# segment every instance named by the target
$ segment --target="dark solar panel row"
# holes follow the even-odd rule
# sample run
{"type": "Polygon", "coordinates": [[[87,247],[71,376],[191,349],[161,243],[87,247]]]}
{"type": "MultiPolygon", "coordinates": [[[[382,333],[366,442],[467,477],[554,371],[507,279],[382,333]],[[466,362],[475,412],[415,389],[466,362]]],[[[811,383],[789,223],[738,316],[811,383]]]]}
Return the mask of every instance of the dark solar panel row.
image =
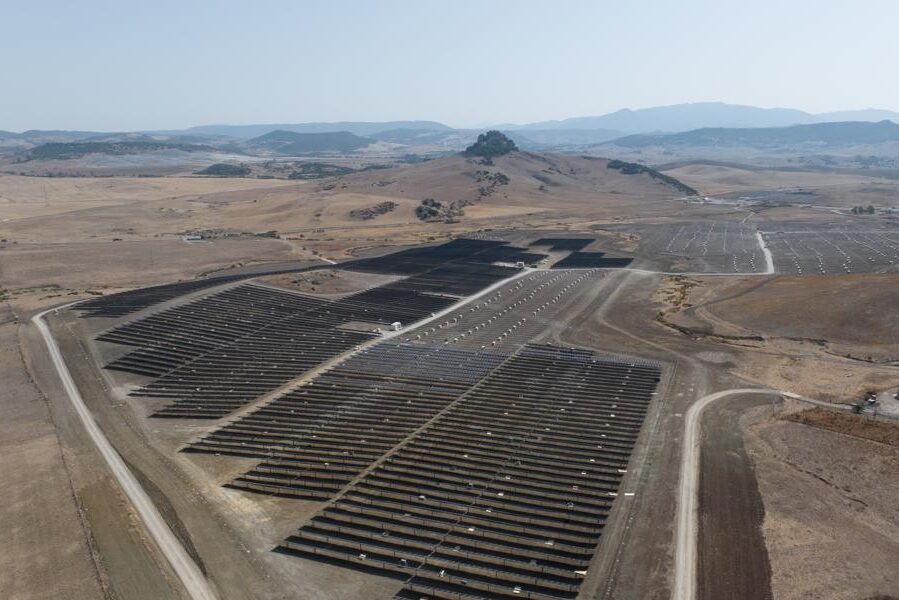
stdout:
{"type": "MultiPolygon", "coordinates": [[[[252,284],[244,284],[119,326],[99,336],[99,340],[134,346],[134,350],[108,364],[107,368],[155,378],[151,382],[131,392],[131,396],[169,399],[171,403],[153,415],[158,417],[219,418],[337,355],[375,337],[374,331],[350,331],[338,327],[349,322],[369,323],[385,327],[394,322],[412,323],[450,306],[457,298],[431,294],[389,285],[330,301],[252,284]]],[[[489,281],[502,274],[494,274],[489,281]]]]}
{"type": "Polygon", "coordinates": [[[88,300],[77,305],[76,310],[86,317],[107,317],[118,318],[163,302],[198,291],[244,279],[249,277],[310,270],[318,267],[300,267],[286,266],[275,268],[261,267],[250,273],[211,277],[142,288],[108,295],[88,300]]]}
{"type": "Polygon", "coordinates": [[[361,271],[411,275],[425,272],[457,261],[486,264],[497,262],[523,262],[527,264],[535,263],[544,258],[544,254],[530,252],[509,245],[508,242],[470,239],[462,238],[439,245],[413,248],[384,256],[358,260],[342,264],[344,268],[361,271]]]}
{"type": "Polygon", "coordinates": [[[362,352],[305,385],[215,431],[188,447],[186,451],[240,456],[261,459],[259,464],[230,483],[231,487],[279,496],[305,498],[328,498],[413,431],[425,423],[472,387],[506,357],[502,353],[385,342],[362,352]]]}
{"type": "Polygon", "coordinates": [[[479,598],[497,600],[512,598],[575,599],[587,568],[594,555],[660,376],[660,367],[654,363],[603,359],[584,351],[545,346],[528,346],[501,363],[478,385],[339,494],[336,499],[283,542],[279,550],[308,559],[325,561],[407,580],[398,598],[479,598]]]}
{"type": "Polygon", "coordinates": [[[447,294],[457,296],[469,296],[498,281],[512,276],[519,272],[516,268],[475,262],[461,261],[439,266],[422,274],[412,276],[394,283],[388,284],[379,289],[391,290],[398,289],[433,294],[447,294]]]}
{"type": "MultiPolygon", "coordinates": [[[[473,263],[488,264],[495,262],[517,262],[534,263],[544,258],[543,254],[531,253],[509,246],[505,242],[459,239],[440,245],[414,248],[376,258],[356,260],[343,264],[345,268],[362,271],[411,275],[423,273],[454,261],[467,261],[470,267],[473,263]]],[[[99,297],[80,303],[76,308],[84,317],[104,317],[117,318],[190,293],[254,276],[303,271],[321,267],[305,267],[284,266],[273,268],[262,267],[237,274],[219,276],[148,287],[99,297]]]]}

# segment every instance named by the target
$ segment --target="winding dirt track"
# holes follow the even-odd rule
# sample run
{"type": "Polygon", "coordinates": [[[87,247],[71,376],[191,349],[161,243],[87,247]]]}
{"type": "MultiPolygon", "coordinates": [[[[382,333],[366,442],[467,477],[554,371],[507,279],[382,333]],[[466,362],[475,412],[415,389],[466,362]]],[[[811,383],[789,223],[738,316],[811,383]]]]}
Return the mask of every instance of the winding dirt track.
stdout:
{"type": "Polygon", "coordinates": [[[51,309],[33,316],[32,321],[40,332],[46,344],[55,368],[69,398],[89,436],[130,501],[147,530],[184,586],[190,598],[197,600],[216,600],[217,596],[203,574],[164,520],[147,494],[98,426],[80,394],[63,359],[58,346],[43,318],[51,309]]]}

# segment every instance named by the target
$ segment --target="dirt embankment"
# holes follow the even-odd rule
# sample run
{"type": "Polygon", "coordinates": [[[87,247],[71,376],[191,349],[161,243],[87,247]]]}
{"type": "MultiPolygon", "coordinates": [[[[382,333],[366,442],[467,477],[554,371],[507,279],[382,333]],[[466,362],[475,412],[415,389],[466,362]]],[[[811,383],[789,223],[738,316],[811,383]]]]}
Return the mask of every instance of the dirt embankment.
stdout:
{"type": "Polygon", "coordinates": [[[899,423],[892,421],[882,421],[872,420],[870,416],[837,412],[820,407],[817,407],[786,415],[785,419],[801,424],[892,446],[899,447],[899,423]]]}
{"type": "Polygon", "coordinates": [[[899,448],[803,424],[784,416],[803,407],[788,402],[784,408],[760,407],[753,409],[742,423],[746,448],[753,461],[765,512],[763,530],[772,570],[772,593],[777,600],[803,600],[811,598],[834,600],[857,600],[861,598],[887,598],[899,596],[899,572],[895,567],[899,544],[899,448]]]}

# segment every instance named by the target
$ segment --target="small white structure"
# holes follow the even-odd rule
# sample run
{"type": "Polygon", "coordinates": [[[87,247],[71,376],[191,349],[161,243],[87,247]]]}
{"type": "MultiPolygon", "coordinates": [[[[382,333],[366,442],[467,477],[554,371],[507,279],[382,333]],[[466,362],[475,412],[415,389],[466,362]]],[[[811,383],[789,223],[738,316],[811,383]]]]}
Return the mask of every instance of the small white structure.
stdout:
{"type": "Polygon", "coordinates": [[[400,331],[402,327],[402,326],[401,322],[397,321],[398,322],[393,322],[391,326],[394,332],[395,331],[400,331]]]}

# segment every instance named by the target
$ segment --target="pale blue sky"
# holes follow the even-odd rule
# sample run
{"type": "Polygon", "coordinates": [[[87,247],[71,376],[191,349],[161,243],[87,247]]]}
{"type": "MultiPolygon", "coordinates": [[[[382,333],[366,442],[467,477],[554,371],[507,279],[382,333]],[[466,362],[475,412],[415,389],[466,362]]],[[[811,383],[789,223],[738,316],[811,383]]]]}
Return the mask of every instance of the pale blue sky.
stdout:
{"type": "Polygon", "coordinates": [[[619,109],[708,100],[803,109],[815,112],[871,107],[899,110],[899,0],[642,0],[545,1],[431,0],[286,2],[270,1],[22,1],[0,0],[0,130],[51,129],[127,130],[177,128],[203,124],[356,120],[434,119],[459,127],[495,122],[521,122],[599,114],[619,109]]]}

